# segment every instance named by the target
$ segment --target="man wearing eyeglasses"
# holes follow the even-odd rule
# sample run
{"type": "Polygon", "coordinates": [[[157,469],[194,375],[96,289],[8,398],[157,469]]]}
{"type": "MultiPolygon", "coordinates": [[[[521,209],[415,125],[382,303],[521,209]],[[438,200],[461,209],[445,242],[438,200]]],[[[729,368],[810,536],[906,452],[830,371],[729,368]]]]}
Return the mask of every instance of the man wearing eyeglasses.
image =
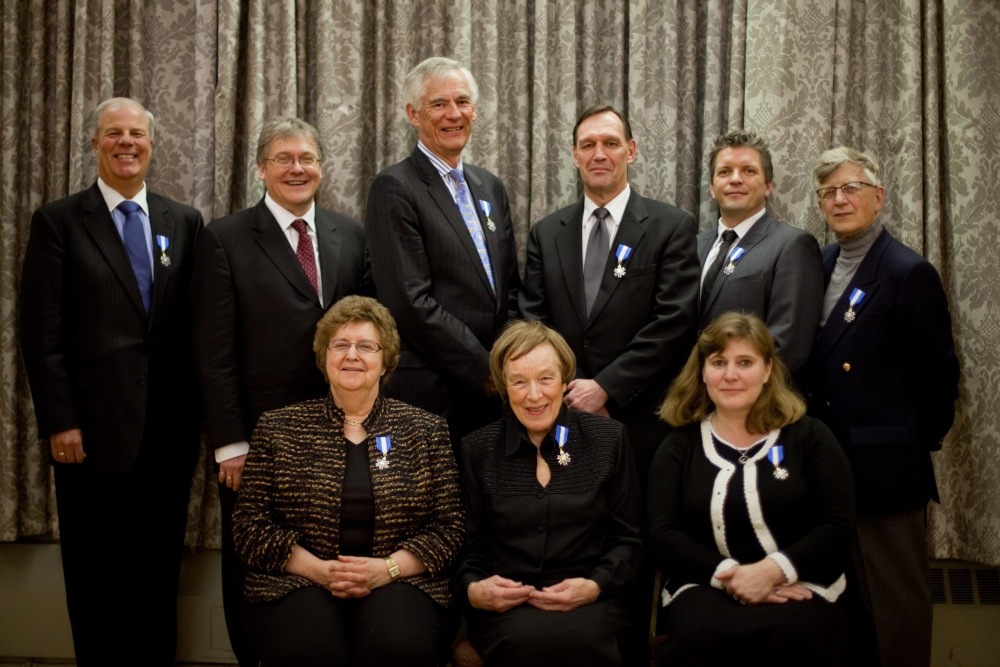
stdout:
{"type": "Polygon", "coordinates": [[[926,503],[939,500],[930,452],[939,448],[953,421],[959,374],[947,300],[938,272],[928,261],[892,237],[879,215],[886,197],[877,166],[871,156],[840,146],[823,153],[814,170],[819,208],[838,241],[822,250],[826,289],[822,304],[821,329],[812,352],[807,383],[810,412],[830,426],[845,449],[853,469],[857,502],[856,538],[852,546],[853,576],[849,575],[848,603],[852,657],[851,664],[917,667],[930,665],[932,619],[925,520],[926,503]]]}
{"type": "Polygon", "coordinates": [[[345,295],[371,293],[363,227],[353,218],[316,206],[315,198],[323,178],[321,141],[315,127],[291,116],[266,120],[259,136],[256,159],[258,172],[267,192],[256,206],[211,222],[199,237],[195,252],[194,289],[195,347],[204,401],[207,434],[218,468],[223,534],[223,597],[230,642],[242,667],[259,663],[242,626],[243,568],[232,546],[231,516],[254,426],[262,412],[323,395],[328,389],[311,348],[316,324],[330,306],[345,295]]]}
{"type": "Polygon", "coordinates": [[[798,382],[798,371],[805,365],[816,332],[823,289],[818,242],[811,234],[776,217],[766,206],[773,184],[773,169],[770,151],[764,139],[752,131],[735,130],[717,137],[710,152],[710,192],[719,207],[719,223],[698,236],[698,252],[702,268],[700,329],[727,311],[751,312],[764,320],[775,342],[778,354],[798,382]]]}

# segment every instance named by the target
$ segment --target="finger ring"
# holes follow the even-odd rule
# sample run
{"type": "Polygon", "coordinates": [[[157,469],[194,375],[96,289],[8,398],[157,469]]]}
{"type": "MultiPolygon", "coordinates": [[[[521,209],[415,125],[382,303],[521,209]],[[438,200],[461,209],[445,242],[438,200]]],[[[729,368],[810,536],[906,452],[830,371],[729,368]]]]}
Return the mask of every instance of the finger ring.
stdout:
{"type": "Polygon", "coordinates": [[[61,457],[65,456],[65,453],[63,452],[58,452],[57,456],[61,457]]]}
{"type": "Polygon", "coordinates": [[[747,603],[745,601],[741,600],[739,600],[739,603],[744,606],[746,606],[747,603]]]}
{"type": "Polygon", "coordinates": [[[734,600],[739,602],[740,600],[740,598],[736,595],[734,594],[732,597],[734,600]]]}
{"type": "Polygon", "coordinates": [[[228,480],[232,480],[234,478],[230,475],[227,475],[226,479],[228,480]]]}

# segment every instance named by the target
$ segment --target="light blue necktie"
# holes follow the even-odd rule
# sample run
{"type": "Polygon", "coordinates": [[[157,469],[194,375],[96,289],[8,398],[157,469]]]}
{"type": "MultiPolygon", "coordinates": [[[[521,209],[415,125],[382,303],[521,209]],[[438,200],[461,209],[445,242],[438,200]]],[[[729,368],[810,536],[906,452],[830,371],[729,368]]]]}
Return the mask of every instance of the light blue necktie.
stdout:
{"type": "Polygon", "coordinates": [[[471,203],[463,172],[457,168],[449,172],[456,185],[455,198],[467,228],[471,236],[489,280],[491,288],[495,294],[496,289],[489,256],[481,224],[479,219],[471,203]]]}
{"type": "Polygon", "coordinates": [[[132,201],[124,200],[117,207],[125,216],[122,235],[125,248],[135,276],[145,310],[148,316],[151,308],[152,292],[152,271],[141,218],[139,213],[141,209],[140,205],[132,201]]]}

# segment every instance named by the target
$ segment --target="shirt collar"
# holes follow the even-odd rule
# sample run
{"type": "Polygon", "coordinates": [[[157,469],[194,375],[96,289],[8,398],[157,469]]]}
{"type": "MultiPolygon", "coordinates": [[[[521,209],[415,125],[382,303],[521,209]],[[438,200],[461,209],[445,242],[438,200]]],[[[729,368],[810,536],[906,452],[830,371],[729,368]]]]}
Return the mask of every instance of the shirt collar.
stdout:
{"type": "MultiPolygon", "coordinates": [[[[515,456],[523,448],[536,449],[531,441],[524,426],[517,419],[508,405],[504,410],[504,417],[507,423],[506,428],[505,454],[508,458],[515,456]]],[[[569,409],[562,405],[552,430],[558,425],[569,425],[570,419],[569,409]]],[[[551,431],[543,440],[541,446],[556,449],[551,431]]]]}
{"type": "Polygon", "coordinates": [[[269,193],[266,193],[264,198],[265,204],[278,223],[282,230],[287,230],[292,224],[296,220],[300,219],[304,220],[309,228],[315,231],[315,200],[311,203],[310,207],[306,213],[300,216],[296,216],[281,206],[271,197],[269,193]]]}
{"type": "MultiPolygon", "coordinates": [[[[757,213],[744,220],[732,228],[737,234],[740,239],[744,238],[754,224],[766,214],[766,207],[757,213]]],[[[724,225],[720,216],[717,229],[717,241],[724,231],[729,228],[724,225]]]]}
{"type": "MultiPolygon", "coordinates": [[[[608,210],[616,224],[620,223],[623,217],[631,192],[630,186],[627,182],[625,188],[609,202],[603,207],[608,210]]],[[[600,207],[586,195],[584,197],[584,211],[583,222],[588,221],[595,210],[600,207]]]]}
{"type": "Polygon", "coordinates": [[[419,140],[417,145],[420,150],[429,160],[442,177],[450,176],[451,170],[458,169],[464,173],[464,166],[461,157],[456,167],[450,165],[441,158],[432,152],[419,140]]]}
{"type": "MultiPolygon", "coordinates": [[[[121,194],[106,183],[102,178],[98,177],[97,184],[101,192],[109,211],[114,210],[121,202],[127,200],[121,194]]],[[[148,217],[149,213],[147,198],[147,190],[145,182],[140,190],[131,200],[140,206],[143,211],[148,217]]]]}

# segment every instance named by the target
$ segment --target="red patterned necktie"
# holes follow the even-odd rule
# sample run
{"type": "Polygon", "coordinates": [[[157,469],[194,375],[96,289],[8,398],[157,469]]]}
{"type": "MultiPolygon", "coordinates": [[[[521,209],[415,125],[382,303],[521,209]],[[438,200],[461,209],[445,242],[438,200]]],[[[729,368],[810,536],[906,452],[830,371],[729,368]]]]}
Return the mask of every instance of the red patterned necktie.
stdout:
{"type": "Polygon", "coordinates": [[[304,220],[300,219],[296,219],[291,226],[298,232],[298,240],[296,250],[296,255],[308,279],[314,290],[318,293],[317,269],[316,264],[312,241],[308,233],[308,228],[304,220]]]}

